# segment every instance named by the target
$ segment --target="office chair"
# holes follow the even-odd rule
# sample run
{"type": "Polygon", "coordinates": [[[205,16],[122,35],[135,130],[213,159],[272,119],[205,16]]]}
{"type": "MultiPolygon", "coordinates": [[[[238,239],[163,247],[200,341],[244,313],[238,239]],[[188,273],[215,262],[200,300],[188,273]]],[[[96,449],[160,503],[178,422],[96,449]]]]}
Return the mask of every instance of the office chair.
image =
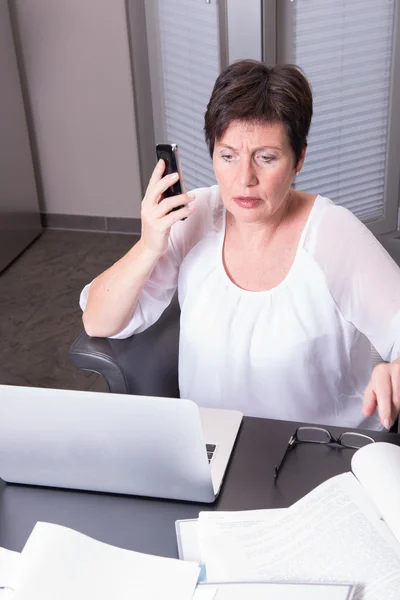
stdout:
{"type": "Polygon", "coordinates": [[[92,371],[100,374],[105,378],[110,392],[115,393],[144,395],[164,397],[179,397],[178,372],[179,325],[180,309],[176,294],[171,303],[156,323],[143,332],[121,340],[116,340],[104,338],[91,338],[83,331],[70,347],[70,357],[75,366],[80,369],[92,371]]]}

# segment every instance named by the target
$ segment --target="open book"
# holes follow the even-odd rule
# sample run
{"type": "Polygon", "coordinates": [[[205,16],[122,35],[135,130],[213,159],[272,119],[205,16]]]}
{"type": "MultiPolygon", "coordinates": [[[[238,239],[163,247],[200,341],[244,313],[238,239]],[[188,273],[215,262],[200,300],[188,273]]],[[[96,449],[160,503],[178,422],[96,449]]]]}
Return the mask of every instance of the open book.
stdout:
{"type": "Polygon", "coordinates": [[[92,599],[103,600],[131,600],[136,597],[142,600],[192,600],[200,570],[198,564],[184,561],[139,553],[115,547],[98,541],[65,527],[48,523],[37,523],[17,561],[14,553],[7,552],[0,563],[0,586],[8,586],[12,589],[4,590],[11,600],[84,600],[92,599]]]}
{"type": "MultiPolygon", "coordinates": [[[[358,585],[355,598],[366,600],[398,600],[400,596],[400,447],[391,444],[378,442],[364,447],[355,453],[352,460],[352,472],[331,478],[287,509],[234,512],[201,512],[197,525],[197,550],[206,569],[208,581],[244,581],[347,582],[358,585]]],[[[184,539],[191,540],[191,555],[195,557],[195,525],[190,524],[191,534],[184,539]]]]}

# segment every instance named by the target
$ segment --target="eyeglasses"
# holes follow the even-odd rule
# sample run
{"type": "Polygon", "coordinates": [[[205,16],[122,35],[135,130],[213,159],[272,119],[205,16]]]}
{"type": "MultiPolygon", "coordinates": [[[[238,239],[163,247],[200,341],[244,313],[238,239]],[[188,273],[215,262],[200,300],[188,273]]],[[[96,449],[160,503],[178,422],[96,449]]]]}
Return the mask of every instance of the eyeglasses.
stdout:
{"type": "Polygon", "coordinates": [[[337,439],[327,429],[319,427],[308,426],[306,427],[299,427],[290,438],[285,452],[278,466],[274,465],[274,479],[276,481],[287,457],[290,451],[296,443],[332,444],[336,444],[345,448],[358,449],[370,443],[376,442],[372,437],[361,433],[353,432],[343,432],[337,439]]]}

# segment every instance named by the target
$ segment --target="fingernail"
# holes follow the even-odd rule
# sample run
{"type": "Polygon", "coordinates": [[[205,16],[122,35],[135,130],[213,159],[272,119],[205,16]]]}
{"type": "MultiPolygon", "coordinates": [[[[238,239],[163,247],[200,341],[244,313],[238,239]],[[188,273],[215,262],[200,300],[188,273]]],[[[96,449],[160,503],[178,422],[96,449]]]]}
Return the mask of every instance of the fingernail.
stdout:
{"type": "Polygon", "coordinates": [[[174,174],[173,172],[170,176],[170,179],[175,179],[179,177],[179,175],[176,171],[174,174]]]}
{"type": "Polygon", "coordinates": [[[186,195],[191,199],[194,199],[196,197],[195,193],[191,192],[186,195]]]}
{"type": "Polygon", "coordinates": [[[391,427],[391,423],[389,419],[384,419],[383,424],[385,428],[389,430],[391,427]]]}

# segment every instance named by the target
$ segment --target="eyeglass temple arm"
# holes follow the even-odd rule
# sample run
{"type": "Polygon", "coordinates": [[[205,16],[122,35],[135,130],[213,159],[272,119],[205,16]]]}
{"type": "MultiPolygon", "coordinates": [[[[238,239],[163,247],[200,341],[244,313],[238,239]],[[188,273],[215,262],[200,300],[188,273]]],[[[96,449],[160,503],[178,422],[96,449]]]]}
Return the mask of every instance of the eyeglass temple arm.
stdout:
{"type": "Polygon", "coordinates": [[[296,441],[296,436],[292,435],[289,440],[288,445],[282,458],[278,466],[274,464],[274,480],[276,481],[279,475],[279,473],[281,469],[282,468],[288,454],[296,441]]]}

